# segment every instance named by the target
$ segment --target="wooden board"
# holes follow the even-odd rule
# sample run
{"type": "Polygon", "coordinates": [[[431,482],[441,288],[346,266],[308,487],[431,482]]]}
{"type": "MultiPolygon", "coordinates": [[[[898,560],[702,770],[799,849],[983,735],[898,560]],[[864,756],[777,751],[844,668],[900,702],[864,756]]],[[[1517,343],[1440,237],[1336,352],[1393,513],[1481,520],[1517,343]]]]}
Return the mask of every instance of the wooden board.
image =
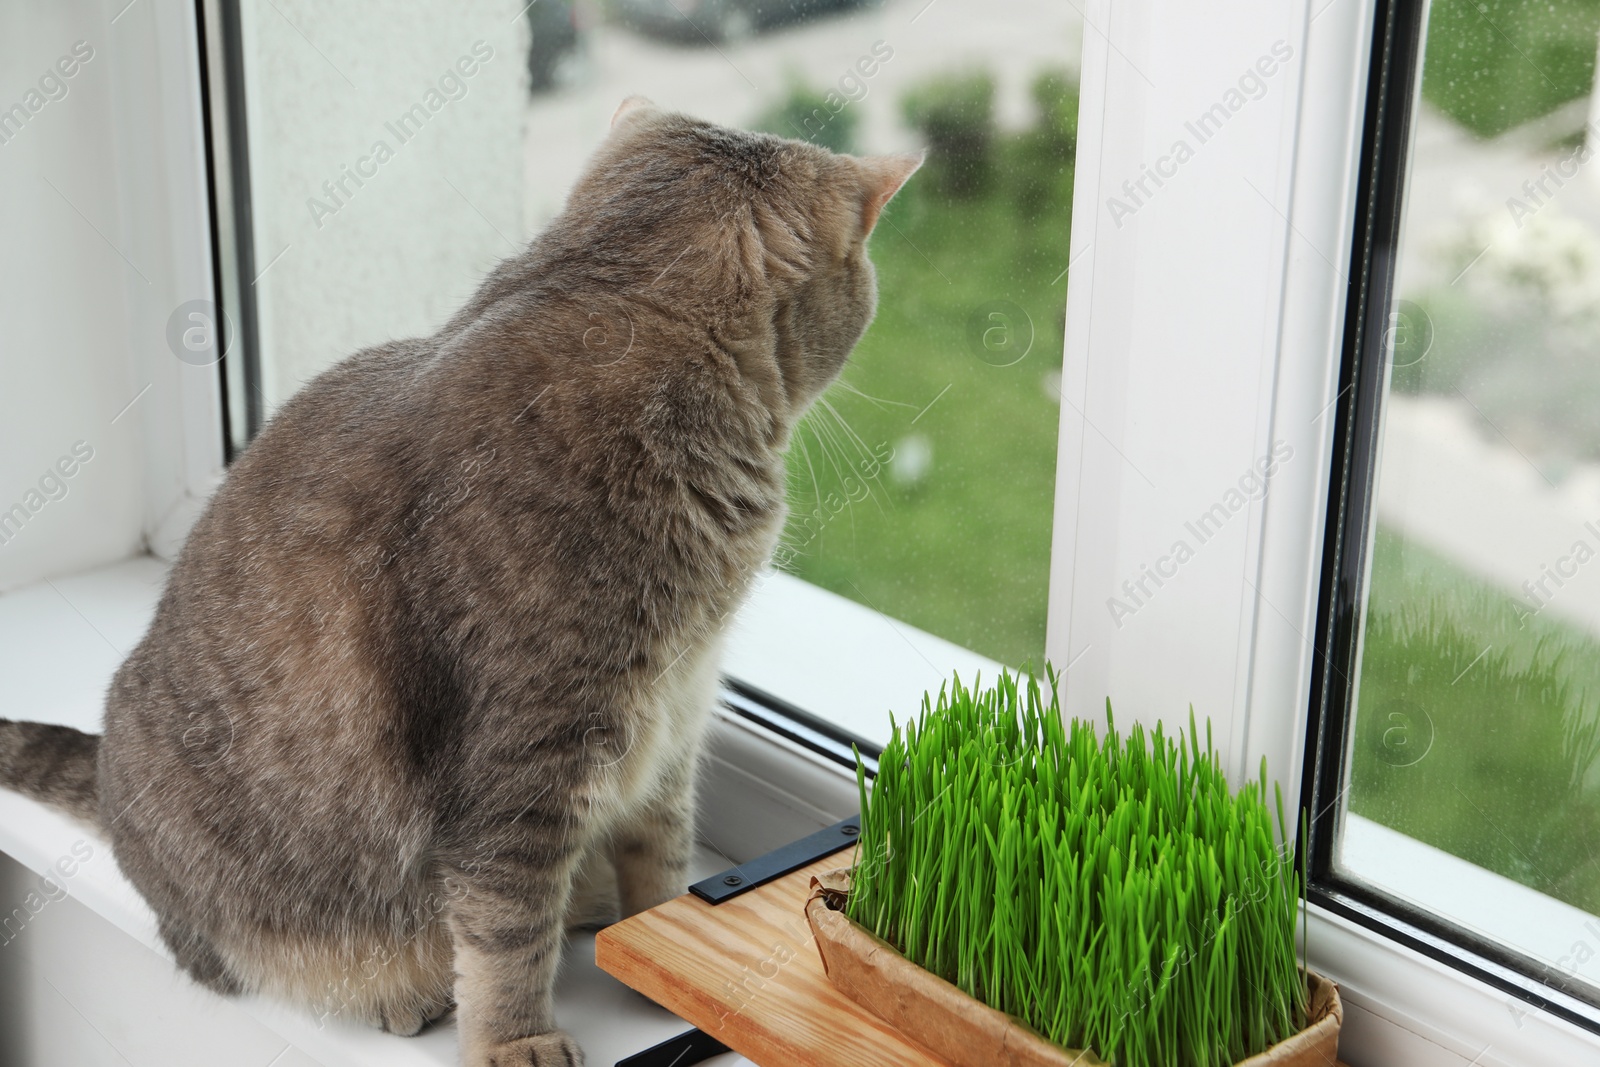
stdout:
{"type": "Polygon", "coordinates": [[[838,992],[826,977],[803,909],[812,873],[848,864],[850,853],[841,852],[714,907],[689,894],[604,929],[596,935],[597,966],[764,1067],[945,1067],[942,1063],[838,992]]]}
{"type": "Polygon", "coordinates": [[[841,994],[827,979],[803,910],[812,873],[847,865],[851,853],[841,852],[715,907],[688,894],[602,930],[596,936],[597,966],[763,1067],[948,1067],[841,994]]]}

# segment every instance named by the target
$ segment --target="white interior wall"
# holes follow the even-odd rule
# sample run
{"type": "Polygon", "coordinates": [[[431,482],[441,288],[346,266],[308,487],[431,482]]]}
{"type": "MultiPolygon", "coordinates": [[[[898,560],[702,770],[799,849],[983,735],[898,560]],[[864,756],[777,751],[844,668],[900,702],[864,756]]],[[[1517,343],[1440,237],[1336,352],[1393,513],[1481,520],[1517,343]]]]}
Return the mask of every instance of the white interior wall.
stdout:
{"type": "Polygon", "coordinates": [[[20,505],[29,513],[21,529],[0,544],[0,589],[133,554],[141,544],[142,488],[141,423],[134,413],[112,422],[136,392],[127,355],[135,303],[162,299],[124,235],[114,131],[113,67],[122,32],[99,2],[0,5],[0,112],[10,116],[0,148],[0,514],[20,505]],[[81,440],[92,458],[58,486],[47,472],[81,440]],[[64,64],[75,72],[64,79],[55,66],[77,44],[87,59],[64,64]]]}

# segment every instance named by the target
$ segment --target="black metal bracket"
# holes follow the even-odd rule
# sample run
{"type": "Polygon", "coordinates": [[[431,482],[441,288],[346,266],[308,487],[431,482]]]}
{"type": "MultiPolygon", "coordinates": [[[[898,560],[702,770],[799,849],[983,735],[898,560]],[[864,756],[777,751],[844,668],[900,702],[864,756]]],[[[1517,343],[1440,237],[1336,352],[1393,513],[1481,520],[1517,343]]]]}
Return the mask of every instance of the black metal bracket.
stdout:
{"type": "Polygon", "coordinates": [[[716,905],[855,844],[860,835],[860,819],[857,815],[740,865],[689,886],[690,892],[708,903],[716,905]]]}
{"type": "Polygon", "coordinates": [[[669,1039],[650,1048],[617,1061],[615,1067],[689,1067],[713,1056],[732,1051],[728,1046],[699,1030],[694,1029],[669,1039]]]}

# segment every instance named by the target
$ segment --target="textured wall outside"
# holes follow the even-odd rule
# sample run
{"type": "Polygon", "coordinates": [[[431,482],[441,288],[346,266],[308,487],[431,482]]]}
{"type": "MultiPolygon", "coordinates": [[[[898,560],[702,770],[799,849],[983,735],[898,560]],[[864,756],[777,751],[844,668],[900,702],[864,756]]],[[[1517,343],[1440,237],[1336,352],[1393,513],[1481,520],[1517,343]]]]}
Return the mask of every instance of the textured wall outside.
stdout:
{"type": "Polygon", "coordinates": [[[487,0],[395,7],[374,4],[324,5],[301,0],[246,0],[242,9],[252,176],[264,397],[269,412],[323,368],[362,347],[433,332],[459,307],[497,260],[515,252],[525,238],[521,216],[522,130],[526,100],[528,25],[521,2],[487,0]]]}

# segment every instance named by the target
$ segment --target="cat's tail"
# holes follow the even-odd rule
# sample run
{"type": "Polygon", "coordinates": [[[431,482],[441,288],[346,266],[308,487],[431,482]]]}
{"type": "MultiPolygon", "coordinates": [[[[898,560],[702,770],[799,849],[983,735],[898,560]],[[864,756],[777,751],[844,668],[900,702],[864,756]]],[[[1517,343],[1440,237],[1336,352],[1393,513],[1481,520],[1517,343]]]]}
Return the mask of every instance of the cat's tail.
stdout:
{"type": "Polygon", "coordinates": [[[17,722],[0,718],[0,786],[50,805],[91,823],[98,823],[97,756],[100,738],[66,726],[29,722],[17,722]]]}

